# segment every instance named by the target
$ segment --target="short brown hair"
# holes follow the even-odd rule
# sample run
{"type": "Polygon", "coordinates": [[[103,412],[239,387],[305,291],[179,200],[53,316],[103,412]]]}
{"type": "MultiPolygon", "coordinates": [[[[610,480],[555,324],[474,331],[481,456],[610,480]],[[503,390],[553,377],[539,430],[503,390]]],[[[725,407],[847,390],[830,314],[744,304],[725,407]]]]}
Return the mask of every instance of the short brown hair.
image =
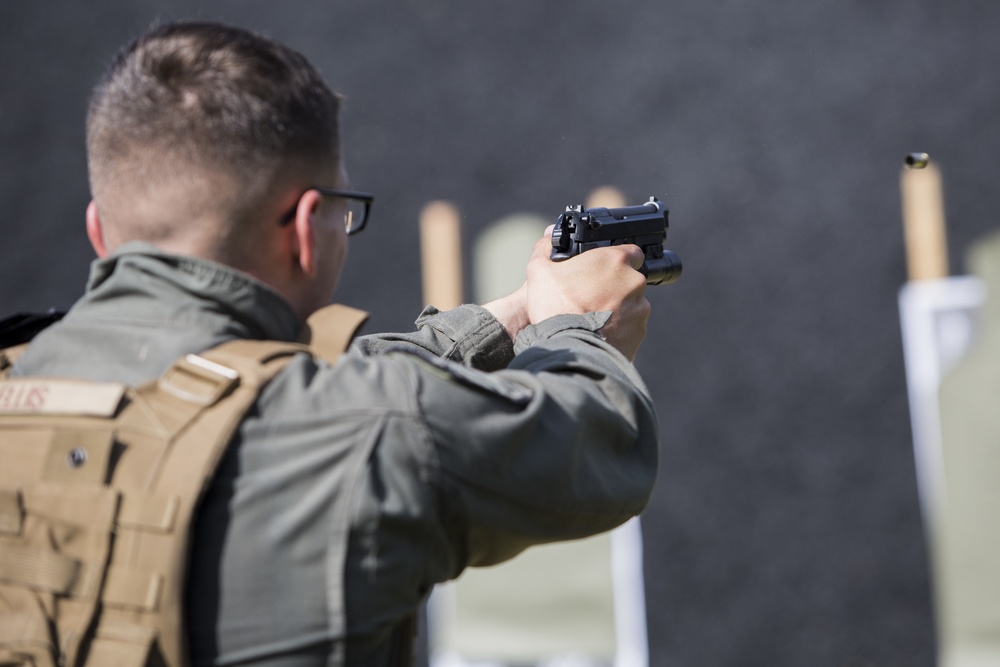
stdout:
{"type": "Polygon", "coordinates": [[[264,188],[284,161],[295,158],[333,166],[339,162],[339,100],[304,55],[263,35],[218,23],[178,22],[159,26],[132,42],[119,53],[93,92],[87,119],[87,147],[91,186],[96,199],[103,185],[113,190],[124,184],[154,187],[157,179],[170,177],[169,171],[191,167],[208,173],[227,173],[251,190],[264,188]]]}

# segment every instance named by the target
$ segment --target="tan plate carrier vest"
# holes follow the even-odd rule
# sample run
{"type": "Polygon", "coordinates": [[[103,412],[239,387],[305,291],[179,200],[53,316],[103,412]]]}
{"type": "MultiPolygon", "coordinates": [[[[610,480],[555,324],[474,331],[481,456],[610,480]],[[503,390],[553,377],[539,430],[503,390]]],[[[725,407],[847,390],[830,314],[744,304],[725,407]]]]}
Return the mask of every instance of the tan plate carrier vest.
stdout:
{"type": "Polygon", "coordinates": [[[268,341],[233,340],[206,352],[179,359],[159,378],[135,389],[121,384],[32,377],[10,379],[0,371],[0,666],[182,666],[188,664],[183,621],[184,587],[193,514],[232,436],[263,387],[297,353],[305,351],[334,362],[367,315],[344,306],[331,306],[310,318],[305,335],[309,345],[268,341]]]}

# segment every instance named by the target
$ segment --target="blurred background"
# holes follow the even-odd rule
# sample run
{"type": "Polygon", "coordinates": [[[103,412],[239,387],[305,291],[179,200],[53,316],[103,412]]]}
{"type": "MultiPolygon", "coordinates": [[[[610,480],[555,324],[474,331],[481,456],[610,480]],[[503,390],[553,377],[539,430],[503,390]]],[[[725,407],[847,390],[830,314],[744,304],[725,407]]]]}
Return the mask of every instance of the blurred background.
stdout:
{"type": "Polygon", "coordinates": [[[663,437],[661,478],[643,523],[651,665],[932,666],[936,649],[928,554],[918,503],[896,295],[906,278],[898,178],[904,154],[927,150],[942,169],[953,272],[962,272],[965,248],[995,225],[999,140],[1000,3],[921,0],[721,0],[547,1],[370,0],[353,2],[181,1],[107,0],[77,3],[0,2],[0,312],[66,308],[82,293],[91,255],[82,226],[88,197],[82,129],[89,90],[119,46],[157,21],[192,18],[228,21],[267,33],[304,52],[347,99],[343,120],[348,168],[355,187],[376,193],[371,228],[355,239],[337,300],[374,313],[365,331],[408,330],[421,308],[418,215],[427,200],[449,199],[461,212],[466,253],[488,224],[511,214],[528,213],[551,219],[601,185],[615,185],[634,204],[659,195],[671,208],[669,246],[685,260],[680,282],[648,290],[654,313],[637,363],[658,405],[663,437]]]}

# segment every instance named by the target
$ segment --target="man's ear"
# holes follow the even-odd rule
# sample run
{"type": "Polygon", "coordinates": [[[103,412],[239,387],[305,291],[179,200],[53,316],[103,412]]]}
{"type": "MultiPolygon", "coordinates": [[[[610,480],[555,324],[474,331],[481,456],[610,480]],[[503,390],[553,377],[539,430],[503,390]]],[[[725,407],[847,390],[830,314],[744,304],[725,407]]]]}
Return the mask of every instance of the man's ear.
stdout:
{"type": "Polygon", "coordinates": [[[108,255],[108,250],[104,238],[103,229],[95,201],[91,200],[86,211],[86,229],[88,238],[97,256],[102,259],[108,255]]]}
{"type": "Polygon", "coordinates": [[[315,276],[316,268],[316,259],[318,252],[315,228],[315,217],[323,196],[317,190],[308,190],[299,199],[293,223],[298,265],[307,276],[315,276]]]}

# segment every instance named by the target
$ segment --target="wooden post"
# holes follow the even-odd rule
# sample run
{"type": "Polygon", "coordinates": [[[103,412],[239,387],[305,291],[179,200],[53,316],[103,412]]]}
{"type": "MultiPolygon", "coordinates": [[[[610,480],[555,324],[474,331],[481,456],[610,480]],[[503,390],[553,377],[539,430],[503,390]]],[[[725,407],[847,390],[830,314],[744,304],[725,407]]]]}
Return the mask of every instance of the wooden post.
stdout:
{"type": "Polygon", "coordinates": [[[944,211],[940,171],[925,153],[908,154],[900,174],[904,231],[909,280],[914,281],[946,278],[949,274],[944,211]]]}
{"type": "Polygon", "coordinates": [[[425,205],[420,215],[422,272],[424,304],[434,306],[443,311],[457,307],[463,303],[461,250],[459,213],[454,205],[446,201],[432,201],[425,205]]]}

